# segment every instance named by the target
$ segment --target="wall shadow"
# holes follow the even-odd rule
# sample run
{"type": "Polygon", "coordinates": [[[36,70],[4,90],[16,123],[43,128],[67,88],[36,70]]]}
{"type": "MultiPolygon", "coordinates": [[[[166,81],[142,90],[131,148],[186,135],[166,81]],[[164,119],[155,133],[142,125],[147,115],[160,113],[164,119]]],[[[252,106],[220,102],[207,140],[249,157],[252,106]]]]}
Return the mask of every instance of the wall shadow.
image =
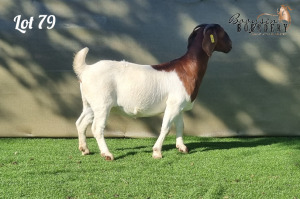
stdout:
{"type": "MultiPolygon", "coordinates": [[[[281,5],[267,1],[242,2],[238,1],[221,2],[213,1],[156,0],[148,1],[102,1],[94,0],[86,2],[74,0],[53,1],[47,0],[19,1],[1,1],[0,30],[0,91],[2,98],[0,105],[1,126],[5,127],[3,133],[7,135],[11,131],[33,135],[48,129],[42,136],[52,136],[51,131],[58,132],[53,135],[76,136],[74,122],[80,114],[82,108],[78,82],[72,70],[73,53],[88,45],[90,49],[87,59],[87,63],[93,63],[101,59],[122,60],[143,64],[156,64],[174,59],[185,53],[188,35],[196,25],[204,23],[218,23],[227,31],[233,42],[233,50],[228,54],[215,53],[210,61],[207,73],[201,86],[194,110],[185,114],[186,130],[189,134],[200,135],[222,136],[265,135],[299,135],[300,108],[299,59],[300,41],[297,35],[299,31],[299,11],[300,3],[286,1],[292,9],[292,24],[287,34],[283,36],[253,36],[245,32],[236,32],[236,26],[228,23],[228,19],[238,11],[245,18],[254,18],[259,14],[265,12],[274,12],[281,5]],[[15,30],[14,17],[20,13],[24,19],[34,16],[35,20],[32,29],[23,34],[15,30]],[[44,25],[42,30],[37,29],[39,14],[54,15],[57,21],[55,27],[51,31],[44,25]]],[[[118,126],[118,131],[125,132],[129,126],[139,122],[144,129],[157,136],[161,123],[161,117],[133,120],[123,119],[120,125],[116,125],[118,117],[113,116],[107,129],[115,131],[114,126],[118,126]]]]}

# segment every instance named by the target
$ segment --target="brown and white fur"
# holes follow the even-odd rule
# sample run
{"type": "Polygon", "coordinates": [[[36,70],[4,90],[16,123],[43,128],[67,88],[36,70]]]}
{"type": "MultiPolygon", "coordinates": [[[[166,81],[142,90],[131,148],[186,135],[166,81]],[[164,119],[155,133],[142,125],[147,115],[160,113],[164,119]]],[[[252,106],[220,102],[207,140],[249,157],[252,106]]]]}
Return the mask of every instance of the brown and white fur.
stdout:
{"type": "Polygon", "coordinates": [[[188,40],[188,51],[181,57],[169,62],[157,65],[140,65],[123,61],[115,61],[103,60],[91,65],[84,63],[89,48],[81,49],[75,56],[73,66],[74,70],[80,81],[80,87],[83,104],[83,110],[79,118],[76,122],[79,139],[79,148],[83,155],[89,154],[89,150],[87,146],[85,133],[88,125],[92,122],[92,132],[97,141],[102,156],[107,160],[113,160],[114,158],[107,146],[104,137],[104,130],[107,118],[112,108],[117,109],[133,117],[150,117],[164,112],[163,120],[160,134],[153,148],[153,158],[162,158],[161,150],[163,142],[170,129],[171,125],[175,122],[176,130],[176,146],[180,152],[187,153],[188,150],[183,141],[183,112],[192,109],[193,104],[198,92],[199,87],[206,70],[208,61],[211,56],[213,51],[220,51],[228,54],[232,47],[232,43],[228,35],[220,25],[214,24],[203,24],[195,27],[188,40]]]}

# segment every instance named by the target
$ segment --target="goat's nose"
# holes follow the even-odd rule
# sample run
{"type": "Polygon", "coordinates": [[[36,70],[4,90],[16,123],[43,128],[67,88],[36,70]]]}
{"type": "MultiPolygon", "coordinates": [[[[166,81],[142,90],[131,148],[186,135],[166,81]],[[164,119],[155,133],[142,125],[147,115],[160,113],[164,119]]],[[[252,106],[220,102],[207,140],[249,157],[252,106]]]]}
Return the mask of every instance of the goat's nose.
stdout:
{"type": "Polygon", "coordinates": [[[230,52],[232,48],[232,43],[231,41],[228,45],[228,47],[226,51],[226,53],[230,52]]]}

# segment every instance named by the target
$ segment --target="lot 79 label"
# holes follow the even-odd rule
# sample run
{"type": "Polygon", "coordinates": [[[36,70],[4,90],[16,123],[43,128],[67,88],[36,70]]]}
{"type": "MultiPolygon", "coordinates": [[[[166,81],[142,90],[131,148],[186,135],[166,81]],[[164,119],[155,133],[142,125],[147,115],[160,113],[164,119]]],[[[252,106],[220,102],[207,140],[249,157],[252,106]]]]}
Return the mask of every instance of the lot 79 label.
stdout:
{"type": "MultiPolygon", "coordinates": [[[[24,34],[25,34],[27,29],[31,29],[35,28],[33,26],[34,17],[30,17],[29,19],[22,19],[22,17],[21,15],[17,15],[14,19],[15,24],[16,22],[15,29],[17,30],[24,34]]],[[[53,15],[39,15],[38,19],[39,17],[38,29],[43,29],[43,24],[46,23],[47,23],[47,29],[51,29],[54,28],[56,21],[56,17],[53,15]]]]}

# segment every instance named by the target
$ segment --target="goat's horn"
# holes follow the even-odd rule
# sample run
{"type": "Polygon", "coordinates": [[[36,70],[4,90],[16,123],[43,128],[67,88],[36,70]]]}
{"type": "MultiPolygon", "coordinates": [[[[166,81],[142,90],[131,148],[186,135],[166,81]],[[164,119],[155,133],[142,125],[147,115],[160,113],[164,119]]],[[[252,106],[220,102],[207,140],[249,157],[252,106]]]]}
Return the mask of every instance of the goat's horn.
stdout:
{"type": "Polygon", "coordinates": [[[202,25],[198,25],[194,28],[193,32],[198,30],[200,28],[207,26],[207,24],[200,24],[202,25]]]}

